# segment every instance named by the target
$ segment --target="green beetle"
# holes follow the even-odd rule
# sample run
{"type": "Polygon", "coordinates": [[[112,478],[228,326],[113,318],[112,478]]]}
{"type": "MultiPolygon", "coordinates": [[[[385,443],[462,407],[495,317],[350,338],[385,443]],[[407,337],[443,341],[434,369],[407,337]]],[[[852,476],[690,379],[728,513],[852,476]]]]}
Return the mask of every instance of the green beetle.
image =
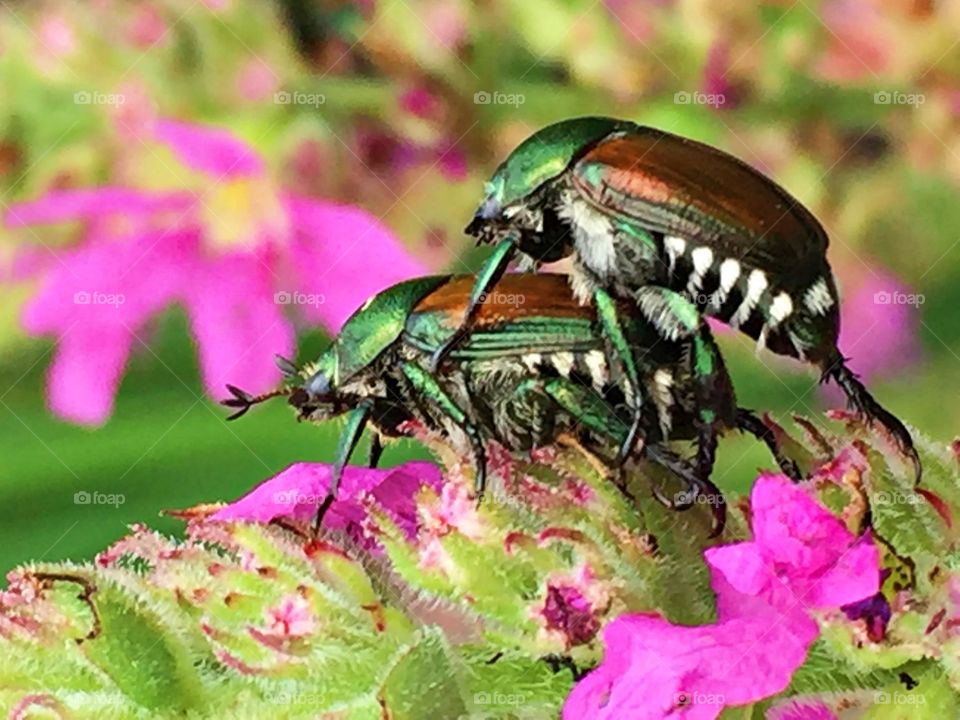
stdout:
{"type": "MultiPolygon", "coordinates": [[[[828,237],[817,219],[782,187],[738,159],[709,146],[649,127],[606,117],[582,117],[547,126],[527,139],[501,164],[486,187],[485,197],[466,232],[497,247],[480,274],[462,320],[466,329],[487,288],[498,279],[517,250],[530,265],[573,256],[572,285],[582,303],[592,298],[605,317],[604,329],[618,353],[624,353],[622,331],[610,313],[611,297],[634,298],[640,289],[652,284],[671,288],[693,300],[701,312],[730,324],[771,350],[818,366],[824,380],[831,379],[843,389],[852,407],[868,419],[884,425],[914,465],[918,481],[922,468],[907,428],[875,400],[848,367],[838,349],[839,305],[836,285],[826,258],[828,237]]],[[[434,354],[435,367],[466,331],[456,334],[434,354]]],[[[628,381],[639,381],[627,363],[628,381]]]]}
{"type": "MultiPolygon", "coordinates": [[[[507,275],[495,287],[475,317],[469,334],[451,350],[446,371],[436,376],[429,371],[430,357],[457,329],[476,277],[429,276],[397,284],[371,299],[349,319],[331,346],[314,362],[301,370],[284,363],[290,381],[277,391],[256,398],[229,385],[233,397],[223,402],[243,414],[252,404],[277,395],[287,395],[303,420],[322,421],[346,413],[348,418],[335,457],[333,478],[328,496],[317,515],[320,519],[334,498],[342,471],[368,423],[375,431],[370,461],[375,466],[382,450],[381,438],[408,434],[411,420],[471,451],[476,463],[476,493],[481,498],[485,481],[485,443],[492,439],[513,452],[553,443],[561,433],[575,434],[590,451],[605,457],[623,441],[631,422],[628,406],[636,404],[622,382],[623,374],[600,329],[595,310],[576,301],[564,275],[507,275]]],[[[691,303],[669,289],[650,287],[637,308],[622,307],[643,391],[641,437],[646,458],[669,469],[686,483],[684,506],[705,490],[722,497],[710,480],[718,431],[736,427],[759,436],[771,448],[783,468],[798,476],[790,460],[777,456],[775,438],[753,414],[736,408],[732,387],[710,331],[691,303]],[[674,454],[665,443],[677,439],[697,439],[697,457],[692,463],[674,454]]],[[[715,503],[715,532],[722,530],[725,507],[715,503]]]]}

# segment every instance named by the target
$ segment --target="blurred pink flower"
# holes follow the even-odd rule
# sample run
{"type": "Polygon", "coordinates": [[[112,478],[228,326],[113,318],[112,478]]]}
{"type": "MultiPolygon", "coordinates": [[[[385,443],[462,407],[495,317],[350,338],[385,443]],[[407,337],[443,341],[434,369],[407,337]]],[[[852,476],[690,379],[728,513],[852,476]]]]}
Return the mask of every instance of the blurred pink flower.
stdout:
{"type": "Polygon", "coordinates": [[[222,398],[224,383],[233,382],[260,393],[280,380],[272,355],[290,353],[294,346],[293,328],[283,306],[292,305],[308,321],[319,322],[333,332],[369,296],[396,282],[425,271],[379,221],[361,209],[276,191],[265,176],[264,162],[253,149],[225,130],[170,121],[156,121],[152,137],[170,148],[181,163],[207,178],[201,191],[154,192],[122,187],[102,187],[50,192],[39,199],[11,206],[5,220],[10,227],[83,220],[85,232],[80,245],[67,251],[48,251],[53,260],[43,268],[28,260],[40,277],[40,289],[24,310],[23,324],[31,335],[54,335],[59,343],[47,382],[50,407],[60,416],[80,423],[99,424],[111,414],[114,397],[127,360],[149,318],[175,302],[185,306],[198,347],[204,383],[209,393],[222,398]],[[235,200],[235,208],[217,214],[209,207],[220,192],[235,200]]]}
{"type": "Polygon", "coordinates": [[[604,0],[604,4],[607,10],[622,27],[628,39],[643,43],[653,40],[656,30],[654,19],[654,13],[657,7],[667,7],[673,4],[673,0],[604,0]]]}
{"type": "Polygon", "coordinates": [[[715,103],[713,107],[718,110],[733,110],[740,104],[739,90],[732,83],[730,75],[732,61],[729,43],[721,39],[714,42],[709,49],[703,71],[702,89],[705,94],[713,97],[715,103]]]}
{"type": "Polygon", "coordinates": [[[823,79],[834,82],[873,81],[888,70],[897,52],[897,36],[890,30],[895,30],[895,26],[889,27],[883,11],[872,0],[828,0],[821,8],[822,21],[828,30],[827,37],[828,44],[817,64],[817,71],[823,79]]]}
{"type": "Polygon", "coordinates": [[[606,650],[603,663],[575,686],[564,707],[564,720],[614,720],[627,717],[637,720],[661,720],[682,713],[692,720],[714,720],[726,706],[746,705],[785,690],[820,631],[811,611],[832,610],[875,594],[879,588],[879,556],[871,540],[853,536],[836,517],[784,476],[765,475],[758,479],[751,496],[753,540],[708,549],[705,553],[717,599],[717,623],[693,627],[675,625],[656,615],[624,615],[607,625],[603,633],[606,650]]]}
{"type": "MultiPolygon", "coordinates": [[[[418,523],[415,496],[420,487],[427,486],[438,492],[443,484],[442,472],[430,462],[417,461],[386,469],[371,469],[353,465],[345,467],[337,499],[331,506],[324,519],[324,527],[345,531],[357,542],[367,547],[375,547],[375,537],[370,537],[366,503],[371,502],[385,511],[409,538],[415,537],[418,523]]],[[[237,520],[265,523],[282,518],[309,523],[326,494],[333,468],[328,464],[296,463],[260,484],[246,495],[216,512],[211,519],[228,521],[237,520]]]]}
{"type": "Polygon", "coordinates": [[[445,177],[452,181],[463,181],[467,175],[466,155],[456,146],[456,138],[448,135],[449,109],[443,98],[423,85],[417,85],[403,92],[398,101],[401,110],[419,121],[423,127],[423,132],[429,136],[430,140],[419,140],[405,139],[398,142],[393,157],[396,168],[402,171],[408,167],[425,164],[437,164],[445,177]]]}
{"type": "Polygon", "coordinates": [[[842,295],[841,330],[838,344],[841,351],[850,358],[850,366],[867,381],[875,377],[897,373],[916,363],[921,355],[918,339],[919,310],[924,298],[891,274],[881,269],[876,268],[863,274],[853,283],[845,283],[842,295]]]}
{"type": "Polygon", "coordinates": [[[280,85],[280,79],[277,73],[264,61],[257,57],[252,57],[239,70],[236,81],[238,92],[243,99],[253,102],[264,101],[271,97],[278,89],[280,85]]]}
{"type": "Polygon", "coordinates": [[[126,35],[130,42],[140,48],[146,50],[152,48],[164,40],[169,29],[169,25],[159,10],[151,5],[143,4],[135,8],[126,28],[126,35]]]}

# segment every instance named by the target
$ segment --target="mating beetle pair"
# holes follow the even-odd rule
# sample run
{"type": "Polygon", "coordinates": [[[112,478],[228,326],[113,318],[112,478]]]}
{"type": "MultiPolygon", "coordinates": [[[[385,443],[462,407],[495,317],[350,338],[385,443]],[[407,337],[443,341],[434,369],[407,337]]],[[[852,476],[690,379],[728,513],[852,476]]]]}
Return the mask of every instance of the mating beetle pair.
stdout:
{"type": "MultiPolygon", "coordinates": [[[[321,517],[335,497],[340,476],[367,424],[375,430],[370,462],[375,465],[381,452],[380,437],[402,437],[414,421],[470,450],[475,458],[477,497],[482,496],[485,479],[485,443],[491,439],[516,452],[555,442],[561,434],[576,435],[585,447],[613,463],[631,424],[630,405],[641,406],[640,438],[643,456],[675,473],[685,484],[686,506],[701,492],[723,497],[710,480],[717,433],[735,427],[757,434],[776,452],[774,440],[758,418],[736,407],[731,383],[709,329],[691,304],[672,290],[648,287],[637,312],[622,306],[624,334],[632,351],[641,394],[635,398],[616,353],[605,339],[595,308],[577,303],[564,276],[523,274],[503,277],[474,316],[469,332],[450,350],[442,373],[430,372],[431,357],[457,330],[476,278],[441,276],[420,278],[400,283],[375,296],[349,319],[331,346],[302,371],[284,363],[289,382],[279,390],[255,398],[231,386],[234,397],[223,402],[243,414],[252,404],[277,395],[287,395],[303,420],[322,421],[345,413],[348,419],[337,449],[332,484],[317,517],[321,517]],[[665,445],[668,439],[696,439],[698,451],[693,464],[676,455],[665,445]]],[[[723,529],[725,505],[713,501],[715,534],[723,529]]]]}
{"type": "MultiPolygon", "coordinates": [[[[374,297],[349,320],[331,347],[302,372],[286,362],[289,386],[255,398],[235,388],[226,404],[244,413],[255,401],[286,394],[303,419],[320,420],[350,412],[336,455],[331,491],[318,512],[318,522],[333,500],[340,476],[367,423],[376,430],[370,462],[380,458],[380,436],[397,437],[411,420],[470,446],[476,460],[478,496],[482,494],[485,474],[484,443],[492,438],[515,452],[555,441],[563,433],[577,433],[613,466],[641,453],[685,480],[691,498],[707,489],[720,495],[710,480],[717,433],[736,426],[767,442],[784,472],[797,477],[796,466],[778,454],[772,435],[755,416],[736,407],[731,383],[702,315],[716,316],[774,352],[812,363],[844,390],[851,405],[865,417],[886,427],[921,476],[920,462],[906,427],[877,403],[847,366],[838,349],[839,304],[835,282],[826,259],[828,239],[821,225],[794,197],[757,171],[719,150],[654,129],[610,118],[586,117],[549,125],[523,142],[496,171],[467,233],[497,246],[477,277],[428,277],[401,283],[374,297]],[[527,269],[571,255],[574,265],[573,277],[503,273],[518,251],[527,269]],[[667,440],[696,439],[698,452],[692,464],[670,452],[667,440]],[[523,296],[523,305],[499,301],[523,296]]],[[[724,505],[715,502],[715,531],[722,529],[724,505]]]]}
{"type": "MultiPolygon", "coordinates": [[[[611,296],[640,302],[645,286],[663,286],[685,294],[702,312],[734,326],[774,352],[817,365],[823,380],[834,380],[846,394],[850,405],[866,418],[885,427],[914,466],[918,482],[922,473],[919,459],[906,426],[878,404],[848,367],[838,349],[839,305],[836,286],[826,258],[828,236],[813,215],[781,187],[741,161],[714,148],[652,128],[605,117],[583,117],[548,126],[527,139],[502,163],[485,189],[485,197],[466,232],[497,247],[480,274],[464,314],[463,330],[435,353],[437,366],[468,328],[484,293],[504,272],[512,256],[519,250],[529,266],[573,256],[572,284],[578,300],[610,308],[611,296]]],[[[607,313],[604,329],[630,366],[615,317],[607,313]]]]}

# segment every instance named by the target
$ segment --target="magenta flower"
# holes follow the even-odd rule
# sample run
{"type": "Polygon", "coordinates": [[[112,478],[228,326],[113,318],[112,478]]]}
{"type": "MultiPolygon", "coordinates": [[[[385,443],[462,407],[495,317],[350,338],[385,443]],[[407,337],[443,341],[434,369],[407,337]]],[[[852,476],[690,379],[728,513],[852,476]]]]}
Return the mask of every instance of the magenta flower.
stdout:
{"type": "Polygon", "coordinates": [[[48,380],[48,402],[56,414],[79,423],[100,424],[108,418],[129,353],[141,343],[141,334],[148,319],[176,302],[184,306],[197,342],[204,383],[210,393],[221,398],[226,381],[260,392],[279,381],[272,357],[293,351],[295,333],[285,311],[294,308],[305,321],[318,322],[334,332],[366,298],[395,282],[423,273],[423,269],[381,223],[361,209],[277,191],[267,180],[263,161],[253,149],[225,130],[169,121],[152,122],[152,140],[167,146],[183,166],[200,174],[203,190],[158,192],[120,187],[102,187],[50,192],[45,197],[11,207],[5,222],[12,227],[72,221],[83,221],[85,232],[79,245],[65,252],[49,250],[50,262],[24,261],[40,279],[39,291],[26,307],[22,322],[30,335],[55,335],[59,343],[48,380]]]}
{"type": "Polygon", "coordinates": [[[884,270],[876,268],[872,272],[864,273],[857,282],[845,284],[841,318],[841,331],[838,345],[842,352],[851,358],[850,366],[866,380],[879,376],[895,374],[915,364],[920,358],[918,335],[920,311],[925,298],[884,270]]]}
{"type": "MultiPolygon", "coordinates": [[[[369,502],[383,509],[410,539],[416,535],[418,523],[415,495],[423,485],[439,491],[443,483],[442,471],[432,463],[417,461],[386,469],[372,469],[351,465],[346,467],[343,474],[337,500],[332,504],[324,519],[324,527],[347,532],[357,542],[372,548],[376,544],[367,522],[369,502]]],[[[215,520],[232,521],[236,520],[265,523],[280,519],[309,523],[326,494],[332,474],[332,466],[326,464],[296,463],[262,483],[246,495],[214,513],[211,518],[215,520]]]]}
{"type": "Polygon", "coordinates": [[[265,612],[265,617],[268,627],[268,633],[281,638],[300,637],[308,635],[314,632],[317,625],[317,621],[309,602],[302,595],[292,594],[283,597],[277,606],[268,608],[265,612]]]}
{"type": "Polygon", "coordinates": [[[624,615],[609,624],[603,633],[606,650],[603,664],[575,686],[564,708],[564,719],[607,720],[628,717],[638,720],[656,720],[681,715],[692,720],[713,720],[727,706],[746,705],[784,691],[820,631],[812,612],[831,611],[874,595],[879,589],[879,557],[870,538],[856,538],[828,511],[785,477],[768,475],[758,479],[751,496],[753,540],[708,549],[704,556],[711,569],[717,601],[717,623],[696,627],[677,626],[656,615],[624,615]]]}

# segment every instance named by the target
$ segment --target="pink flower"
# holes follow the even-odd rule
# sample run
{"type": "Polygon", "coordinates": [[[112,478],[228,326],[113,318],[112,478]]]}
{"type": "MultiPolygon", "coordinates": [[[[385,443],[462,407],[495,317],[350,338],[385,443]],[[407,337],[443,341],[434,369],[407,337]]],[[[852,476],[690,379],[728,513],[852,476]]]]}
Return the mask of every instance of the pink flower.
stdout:
{"type": "Polygon", "coordinates": [[[598,579],[589,566],[583,565],[574,571],[550,578],[546,583],[545,596],[535,611],[534,616],[544,628],[544,633],[557,639],[566,649],[591,642],[600,630],[600,617],[610,603],[609,583],[598,579]]]}
{"type": "Polygon", "coordinates": [[[267,632],[272,635],[285,638],[306,636],[314,632],[317,623],[311,607],[308,601],[300,595],[293,594],[284,597],[276,607],[268,608],[265,612],[267,624],[267,632]]]}
{"type": "Polygon", "coordinates": [[[731,81],[730,74],[733,69],[731,65],[732,61],[729,44],[723,40],[717,40],[710,47],[704,67],[702,85],[704,94],[714,97],[715,101],[714,108],[720,110],[730,110],[736,108],[740,102],[739,91],[731,81]]]}
{"type": "Polygon", "coordinates": [[[279,87],[280,79],[276,72],[264,61],[257,57],[252,57],[240,68],[236,82],[239,93],[243,99],[253,102],[267,100],[279,87]]]}
{"type": "Polygon", "coordinates": [[[897,52],[896,26],[887,20],[878,5],[867,0],[830,0],[821,7],[822,21],[828,30],[827,36],[828,44],[816,68],[823,79],[835,82],[851,82],[872,79],[888,71],[897,52]]]}
{"type": "Polygon", "coordinates": [[[130,352],[140,344],[140,334],[149,319],[175,302],[185,306],[197,344],[205,387],[220,398],[227,381],[260,393],[280,380],[271,358],[294,349],[293,327],[284,310],[295,309],[308,321],[319,322],[334,332],[366,298],[396,282],[425,272],[381,223],[361,209],[276,191],[266,178],[263,158],[227,130],[170,121],[151,122],[152,139],[169,147],[179,161],[205,179],[202,190],[155,192],[123,187],[103,187],[49,192],[44,198],[11,206],[5,222],[11,227],[70,221],[86,222],[82,243],[66,252],[48,251],[52,261],[36,269],[41,287],[26,308],[22,323],[31,335],[53,335],[60,341],[48,379],[48,402],[55,413],[78,423],[99,424],[111,414],[114,396],[130,352]]]}
{"type": "Polygon", "coordinates": [[[158,9],[149,5],[139,5],[133,12],[132,18],[129,22],[126,31],[127,38],[136,46],[144,50],[149,50],[165,39],[170,28],[166,20],[158,9]]]}
{"type": "MultiPolygon", "coordinates": [[[[324,518],[324,527],[346,531],[356,541],[370,547],[375,546],[364,533],[364,524],[367,517],[366,502],[372,502],[385,511],[411,539],[417,532],[416,492],[425,485],[438,491],[444,482],[440,469],[431,463],[418,461],[387,469],[371,469],[352,465],[345,468],[337,498],[324,518]]],[[[265,523],[281,518],[309,523],[324,498],[331,478],[332,466],[326,464],[296,463],[260,484],[251,492],[212,515],[213,520],[233,521],[237,520],[265,523]]]]}
{"type": "Polygon", "coordinates": [[[712,573],[718,616],[716,624],[695,627],[677,626],[656,615],[624,615],[609,624],[603,633],[606,650],[604,662],[574,688],[564,708],[564,719],[607,720],[628,717],[638,720],[658,720],[679,715],[694,720],[713,720],[727,706],[746,705],[784,691],[820,630],[811,613],[816,610],[833,610],[875,594],[879,588],[879,554],[869,538],[855,538],[838,519],[785,477],[766,475],[757,480],[751,497],[753,540],[708,549],[704,555],[712,573]]]}
{"type": "Polygon", "coordinates": [[[920,349],[918,341],[919,311],[923,298],[891,274],[878,267],[853,281],[845,283],[841,313],[841,330],[838,344],[844,355],[849,357],[851,367],[867,381],[877,376],[895,374],[915,364],[920,359],[920,349]]]}

